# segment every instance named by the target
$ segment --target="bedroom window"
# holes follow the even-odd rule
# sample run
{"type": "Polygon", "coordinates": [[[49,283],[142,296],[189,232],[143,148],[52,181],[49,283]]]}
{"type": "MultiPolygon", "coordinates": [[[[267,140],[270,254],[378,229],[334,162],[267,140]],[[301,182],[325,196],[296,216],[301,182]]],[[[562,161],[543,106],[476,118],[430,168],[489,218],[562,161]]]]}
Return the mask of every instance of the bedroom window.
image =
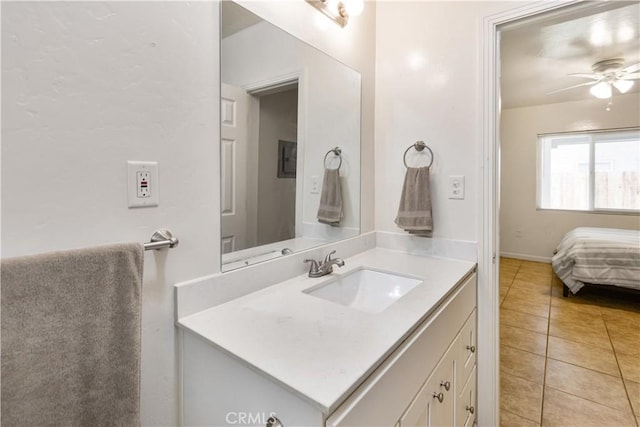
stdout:
{"type": "Polygon", "coordinates": [[[538,135],[539,150],[538,173],[538,207],[542,209],[616,212],[640,212],[640,129],[627,130],[605,131],[538,135]]]}

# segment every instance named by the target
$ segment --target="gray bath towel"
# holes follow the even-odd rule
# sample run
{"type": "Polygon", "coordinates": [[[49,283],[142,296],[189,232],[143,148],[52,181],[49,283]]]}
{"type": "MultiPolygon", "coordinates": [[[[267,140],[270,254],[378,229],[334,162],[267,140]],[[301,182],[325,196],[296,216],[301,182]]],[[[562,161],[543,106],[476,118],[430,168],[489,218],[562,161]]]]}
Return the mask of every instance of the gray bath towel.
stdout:
{"type": "Polygon", "coordinates": [[[142,244],[121,244],[87,249],[58,252],[2,260],[1,265],[1,422],[3,427],[17,426],[139,426],[140,348],[140,322],[143,249],[142,244]]]}
{"type": "Polygon", "coordinates": [[[332,225],[338,225],[343,217],[343,205],[340,178],[338,169],[325,169],[319,207],[317,215],[317,220],[320,222],[332,225]]]}
{"type": "Polygon", "coordinates": [[[431,236],[433,229],[431,199],[429,177],[429,167],[414,168],[408,167],[406,173],[402,190],[400,203],[395,223],[409,233],[424,236],[431,236]]]}

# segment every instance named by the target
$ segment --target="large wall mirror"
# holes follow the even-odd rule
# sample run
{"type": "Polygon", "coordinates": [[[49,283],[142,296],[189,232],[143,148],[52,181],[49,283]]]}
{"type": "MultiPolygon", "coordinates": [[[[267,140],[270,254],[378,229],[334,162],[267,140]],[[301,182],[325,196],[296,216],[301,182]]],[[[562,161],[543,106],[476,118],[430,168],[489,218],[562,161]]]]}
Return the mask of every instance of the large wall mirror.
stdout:
{"type": "Polygon", "coordinates": [[[360,153],[361,77],[359,73],[231,1],[221,1],[221,237],[222,271],[228,271],[320,245],[358,235],[360,230],[360,153]]]}

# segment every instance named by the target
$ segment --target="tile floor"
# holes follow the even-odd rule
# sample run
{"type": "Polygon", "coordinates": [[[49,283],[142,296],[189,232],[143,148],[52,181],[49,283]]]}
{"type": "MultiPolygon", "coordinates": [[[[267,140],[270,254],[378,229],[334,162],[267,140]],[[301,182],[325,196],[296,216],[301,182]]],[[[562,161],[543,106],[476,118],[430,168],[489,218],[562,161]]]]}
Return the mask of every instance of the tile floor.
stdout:
{"type": "Polygon", "coordinates": [[[581,290],[576,296],[562,297],[562,285],[548,264],[502,258],[500,269],[500,317],[501,427],[554,426],[617,426],[640,426],[640,293],[618,292],[594,288],[581,290]]]}

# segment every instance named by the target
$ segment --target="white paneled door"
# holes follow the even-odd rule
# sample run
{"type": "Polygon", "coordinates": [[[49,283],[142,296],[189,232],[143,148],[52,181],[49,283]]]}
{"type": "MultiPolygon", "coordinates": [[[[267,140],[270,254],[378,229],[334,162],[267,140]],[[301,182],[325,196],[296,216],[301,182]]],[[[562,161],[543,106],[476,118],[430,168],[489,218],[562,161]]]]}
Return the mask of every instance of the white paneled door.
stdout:
{"type": "Polygon", "coordinates": [[[222,254],[246,248],[247,212],[247,175],[248,115],[249,95],[243,89],[222,83],[221,92],[221,212],[222,238],[222,254]]]}

